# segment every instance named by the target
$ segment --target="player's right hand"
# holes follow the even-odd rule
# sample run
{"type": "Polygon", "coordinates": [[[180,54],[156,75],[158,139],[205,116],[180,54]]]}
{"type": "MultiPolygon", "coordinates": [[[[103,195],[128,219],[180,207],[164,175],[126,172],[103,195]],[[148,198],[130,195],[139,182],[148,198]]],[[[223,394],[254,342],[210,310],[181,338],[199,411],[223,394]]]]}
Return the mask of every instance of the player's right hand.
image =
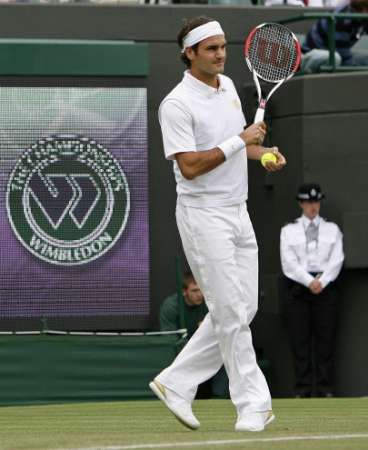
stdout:
{"type": "Polygon", "coordinates": [[[263,143],[266,133],[266,126],[265,122],[258,122],[253,124],[248,127],[239,135],[244,141],[246,145],[260,145],[263,143]]]}

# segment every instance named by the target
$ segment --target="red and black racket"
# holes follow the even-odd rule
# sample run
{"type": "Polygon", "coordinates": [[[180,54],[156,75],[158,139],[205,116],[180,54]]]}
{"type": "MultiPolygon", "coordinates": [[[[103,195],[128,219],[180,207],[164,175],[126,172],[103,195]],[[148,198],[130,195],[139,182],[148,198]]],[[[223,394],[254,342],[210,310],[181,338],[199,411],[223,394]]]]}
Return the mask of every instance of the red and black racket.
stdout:
{"type": "Polygon", "coordinates": [[[295,35],[285,26],[275,23],[263,23],[254,28],[249,34],[244,43],[244,55],[248,66],[253,75],[257,91],[259,105],[253,122],[263,121],[267,102],[271,96],[281,85],[295,74],[299,67],[301,56],[301,50],[299,42],[295,35]],[[262,94],[259,78],[266,82],[276,84],[270,91],[265,98],[262,94]]]}

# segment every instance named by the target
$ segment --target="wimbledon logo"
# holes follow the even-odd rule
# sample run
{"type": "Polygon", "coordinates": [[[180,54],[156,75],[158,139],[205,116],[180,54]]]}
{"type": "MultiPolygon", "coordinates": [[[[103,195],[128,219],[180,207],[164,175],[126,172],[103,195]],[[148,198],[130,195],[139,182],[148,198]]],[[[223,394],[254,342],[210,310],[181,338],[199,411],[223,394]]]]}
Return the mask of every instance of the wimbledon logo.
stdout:
{"type": "Polygon", "coordinates": [[[130,197],[126,178],[116,159],[104,148],[93,140],[75,135],[58,135],[50,138],[40,140],[29,148],[19,159],[11,175],[7,190],[7,211],[12,228],[20,242],[34,255],[49,263],[67,266],[85,264],[101,256],[114,246],[124,229],[129,215],[130,197]]]}

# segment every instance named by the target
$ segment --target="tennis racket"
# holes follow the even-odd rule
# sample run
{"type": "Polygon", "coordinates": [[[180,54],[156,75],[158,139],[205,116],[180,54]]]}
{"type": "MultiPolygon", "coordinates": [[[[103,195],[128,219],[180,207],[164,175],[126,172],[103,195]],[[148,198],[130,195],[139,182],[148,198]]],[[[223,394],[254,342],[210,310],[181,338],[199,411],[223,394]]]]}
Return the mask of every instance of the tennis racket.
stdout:
{"type": "Polygon", "coordinates": [[[273,94],[281,85],[295,74],[299,67],[301,56],[301,50],[300,45],[295,35],[285,26],[275,23],[263,23],[254,28],[249,34],[244,43],[244,54],[248,67],[252,73],[258,96],[258,108],[255,115],[254,122],[258,122],[263,121],[267,102],[273,94]],[[275,84],[266,97],[263,97],[259,79],[269,83],[275,84]]]}

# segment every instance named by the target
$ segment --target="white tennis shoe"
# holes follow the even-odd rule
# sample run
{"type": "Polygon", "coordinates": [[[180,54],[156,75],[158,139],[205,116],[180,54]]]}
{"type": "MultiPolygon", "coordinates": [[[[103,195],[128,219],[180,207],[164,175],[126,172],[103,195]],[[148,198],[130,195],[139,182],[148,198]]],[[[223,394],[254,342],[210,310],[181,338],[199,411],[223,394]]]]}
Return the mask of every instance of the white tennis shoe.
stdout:
{"type": "Polygon", "coordinates": [[[248,431],[252,432],[263,431],[267,425],[269,425],[275,418],[275,416],[271,410],[264,412],[259,412],[249,413],[244,416],[239,418],[235,426],[235,431],[248,431]]]}
{"type": "Polygon", "coordinates": [[[155,379],[149,383],[149,386],[155,394],[167,407],[182,424],[188,428],[194,430],[199,429],[200,423],[196,418],[193,413],[191,408],[191,404],[173,391],[167,388],[161,384],[158,380],[155,379]]]}

